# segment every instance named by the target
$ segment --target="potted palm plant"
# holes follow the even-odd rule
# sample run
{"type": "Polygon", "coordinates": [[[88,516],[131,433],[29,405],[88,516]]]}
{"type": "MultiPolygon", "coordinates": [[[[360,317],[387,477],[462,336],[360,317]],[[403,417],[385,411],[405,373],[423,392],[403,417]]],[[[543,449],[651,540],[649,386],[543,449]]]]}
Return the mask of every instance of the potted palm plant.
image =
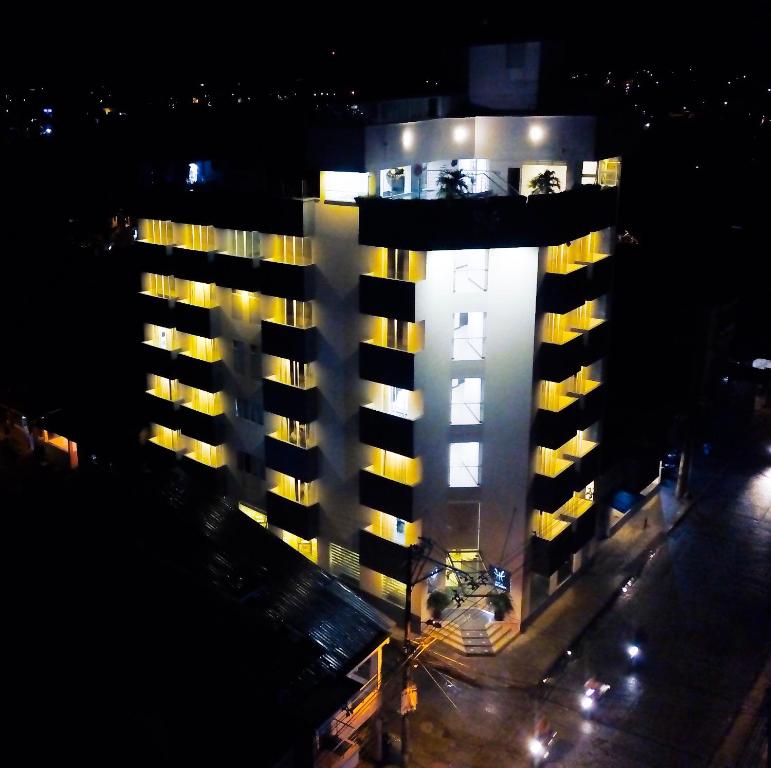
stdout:
{"type": "Polygon", "coordinates": [[[404,169],[400,167],[396,167],[387,171],[386,176],[389,181],[391,188],[391,194],[394,195],[403,194],[405,185],[404,169]]]}
{"type": "Polygon", "coordinates": [[[431,612],[433,619],[438,620],[440,619],[443,611],[447,608],[451,601],[451,598],[447,591],[437,589],[429,594],[427,600],[427,605],[431,612]]]}
{"type": "Polygon", "coordinates": [[[560,182],[555,172],[550,170],[546,170],[531,179],[528,186],[533,190],[531,194],[537,195],[544,194],[552,194],[560,190],[560,182]]]}
{"type": "Polygon", "coordinates": [[[437,198],[444,199],[459,198],[464,197],[469,194],[469,190],[467,182],[470,177],[462,168],[449,168],[445,167],[440,170],[438,178],[438,183],[437,198]]]}
{"type": "Polygon", "coordinates": [[[502,621],[506,615],[513,610],[513,606],[510,594],[507,592],[501,592],[488,595],[488,603],[494,612],[494,617],[496,621],[502,621]]]}

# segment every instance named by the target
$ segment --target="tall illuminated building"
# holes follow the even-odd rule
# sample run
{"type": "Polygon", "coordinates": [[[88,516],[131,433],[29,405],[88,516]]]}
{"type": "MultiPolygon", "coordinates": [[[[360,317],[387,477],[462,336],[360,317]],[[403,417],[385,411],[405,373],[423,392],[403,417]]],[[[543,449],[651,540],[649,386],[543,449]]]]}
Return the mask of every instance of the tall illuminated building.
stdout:
{"type": "MultiPolygon", "coordinates": [[[[576,573],[592,554],[596,530],[595,483],[599,475],[610,281],[620,160],[598,116],[538,114],[540,52],[538,44],[471,49],[469,105],[463,114],[443,100],[386,104],[364,132],[362,156],[351,166],[322,168],[319,198],[262,200],[233,196],[231,203],[198,211],[192,194],[176,207],[141,210],[136,256],[143,272],[144,350],[151,452],[204,474],[239,501],[243,512],[322,566],[352,583],[384,610],[398,617],[405,598],[406,548],[425,535],[449,552],[448,561],[473,572],[494,565],[510,573],[515,622],[528,616],[576,573]],[[441,200],[443,170],[463,171],[468,194],[461,199],[441,200]],[[557,194],[529,194],[546,170],[559,182],[557,194]],[[423,108],[426,119],[381,121],[423,108]]],[[[426,618],[425,591],[442,585],[443,572],[417,588],[412,610],[426,618]]]]}

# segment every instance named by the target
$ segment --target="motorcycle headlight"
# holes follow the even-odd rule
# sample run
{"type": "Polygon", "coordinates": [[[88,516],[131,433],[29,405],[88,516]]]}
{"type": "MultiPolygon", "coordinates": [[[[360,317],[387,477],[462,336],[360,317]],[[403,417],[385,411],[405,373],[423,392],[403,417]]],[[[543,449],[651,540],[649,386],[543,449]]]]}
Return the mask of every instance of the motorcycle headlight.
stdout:
{"type": "Polygon", "coordinates": [[[538,739],[532,738],[529,742],[528,746],[530,752],[533,757],[542,757],[544,753],[545,749],[542,743],[538,739]]]}
{"type": "Polygon", "coordinates": [[[585,695],[581,697],[580,704],[582,709],[586,711],[591,710],[594,704],[593,699],[589,696],[585,695]]]}
{"type": "Polygon", "coordinates": [[[635,658],[640,654],[640,647],[634,644],[630,644],[627,648],[627,652],[630,658],[633,659],[635,658]]]}

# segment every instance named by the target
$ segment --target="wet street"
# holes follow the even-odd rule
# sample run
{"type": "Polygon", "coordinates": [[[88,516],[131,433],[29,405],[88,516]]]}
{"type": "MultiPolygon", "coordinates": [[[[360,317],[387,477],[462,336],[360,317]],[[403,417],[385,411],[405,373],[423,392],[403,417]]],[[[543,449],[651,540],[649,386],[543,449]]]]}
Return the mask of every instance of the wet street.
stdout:
{"type": "MultiPolygon", "coordinates": [[[[771,650],[771,440],[766,411],[764,438],[733,452],[725,470],[656,551],[647,555],[641,575],[594,624],[539,691],[478,689],[421,666],[414,670],[420,693],[419,709],[413,717],[412,764],[420,768],[530,765],[527,744],[536,717],[544,713],[558,735],[546,765],[554,766],[612,766],[616,768],[651,766],[708,766],[771,650]],[[584,681],[593,676],[611,685],[590,721],[582,716],[579,701],[584,681]],[[639,664],[631,669],[624,650],[636,627],[643,627],[647,635],[639,664]]],[[[388,720],[389,731],[398,734],[398,718],[388,720]]]]}

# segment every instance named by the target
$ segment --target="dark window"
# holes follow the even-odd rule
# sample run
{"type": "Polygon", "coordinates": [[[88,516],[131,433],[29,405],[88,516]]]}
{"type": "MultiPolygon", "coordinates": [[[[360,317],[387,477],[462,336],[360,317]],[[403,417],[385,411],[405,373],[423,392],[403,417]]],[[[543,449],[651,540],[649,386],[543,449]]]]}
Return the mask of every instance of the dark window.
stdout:
{"type": "Polygon", "coordinates": [[[520,43],[521,44],[506,44],[506,69],[522,69],[525,64],[525,45],[520,43]]]}
{"type": "Polygon", "coordinates": [[[237,455],[237,466],[239,470],[249,474],[256,475],[259,473],[259,463],[254,455],[240,450],[237,455]]]}
{"type": "Polygon", "coordinates": [[[245,371],[245,346],[243,342],[239,341],[233,341],[233,367],[236,373],[243,374],[245,371]]]}
{"type": "Polygon", "coordinates": [[[260,423],[261,408],[257,398],[254,394],[252,397],[238,397],[235,401],[235,415],[239,418],[257,423],[260,423]]]}
{"type": "Polygon", "coordinates": [[[259,349],[257,345],[251,344],[250,347],[250,376],[253,378],[258,378],[261,376],[260,353],[259,349]]]}

